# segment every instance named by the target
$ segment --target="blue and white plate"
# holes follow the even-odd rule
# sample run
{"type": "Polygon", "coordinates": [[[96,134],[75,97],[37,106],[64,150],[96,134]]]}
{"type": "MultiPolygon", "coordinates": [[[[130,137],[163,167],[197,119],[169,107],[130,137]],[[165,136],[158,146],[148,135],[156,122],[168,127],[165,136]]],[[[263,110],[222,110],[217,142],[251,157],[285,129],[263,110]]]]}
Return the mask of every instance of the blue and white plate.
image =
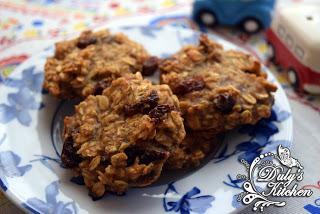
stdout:
{"type": "MultiPolygon", "coordinates": [[[[61,130],[61,115],[70,110],[63,103],[42,91],[43,71],[46,57],[52,55],[54,51],[53,44],[47,44],[51,46],[40,53],[32,57],[16,69],[8,78],[2,79],[0,86],[0,185],[3,191],[19,206],[32,213],[57,213],[61,214],[74,213],[106,213],[110,214],[121,213],[137,213],[141,214],[176,213],[186,214],[191,213],[226,213],[241,209],[243,205],[236,200],[236,195],[242,192],[241,188],[243,181],[236,179],[237,174],[244,173],[244,168],[239,159],[245,159],[249,162],[258,155],[267,151],[275,151],[279,143],[290,148],[292,140],[292,121],[290,108],[285,93],[270,72],[266,69],[270,79],[278,85],[279,89],[276,93],[272,117],[253,126],[246,126],[226,136],[222,147],[204,166],[191,172],[186,173],[182,176],[171,173],[172,180],[166,180],[146,188],[130,189],[124,196],[106,195],[102,200],[94,201],[88,196],[86,187],[80,185],[80,180],[72,177],[71,171],[61,167],[60,155],[61,147],[58,137],[61,130]]],[[[184,45],[196,42],[200,33],[185,29],[163,28],[149,28],[127,27],[113,30],[123,32],[134,40],[143,44],[149,52],[160,57],[164,57],[177,51],[184,45]]],[[[240,49],[234,45],[216,36],[211,36],[227,49],[240,49]]]]}

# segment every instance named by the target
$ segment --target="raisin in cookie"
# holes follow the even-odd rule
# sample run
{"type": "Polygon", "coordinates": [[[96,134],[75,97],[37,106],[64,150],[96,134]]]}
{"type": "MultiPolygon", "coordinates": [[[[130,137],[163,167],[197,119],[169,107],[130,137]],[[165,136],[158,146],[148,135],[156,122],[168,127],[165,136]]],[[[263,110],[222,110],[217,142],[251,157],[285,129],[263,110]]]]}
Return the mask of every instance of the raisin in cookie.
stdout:
{"type": "Polygon", "coordinates": [[[271,113],[271,108],[274,102],[273,92],[278,88],[273,84],[267,81],[266,74],[261,71],[260,64],[252,56],[236,51],[224,51],[221,45],[209,40],[207,36],[202,35],[198,46],[188,46],[169,58],[162,61],[159,66],[161,71],[161,82],[169,85],[173,92],[178,96],[186,127],[195,130],[204,130],[216,133],[227,131],[244,124],[254,124],[261,119],[269,117],[271,113]]]}
{"type": "Polygon", "coordinates": [[[72,40],[56,43],[55,55],[47,59],[45,66],[45,77],[44,86],[51,94],[60,98],[66,99],[78,97],[87,97],[88,95],[101,94],[104,88],[111,84],[112,80],[122,76],[123,74],[141,72],[146,74],[150,74],[157,69],[157,58],[149,56],[146,50],[139,44],[131,40],[122,33],[112,34],[107,30],[102,30],[97,32],[85,31],[77,38],[72,40]]]}
{"type": "Polygon", "coordinates": [[[170,170],[183,169],[194,168],[199,166],[204,158],[205,158],[209,155],[214,153],[218,149],[222,142],[222,136],[206,132],[200,132],[187,130],[186,136],[182,143],[176,146],[176,148],[171,152],[169,157],[165,164],[165,168],[170,170]]]}
{"type": "Polygon", "coordinates": [[[102,196],[108,191],[120,194],[126,191],[128,187],[139,187],[146,186],[157,180],[164,164],[173,149],[182,142],[185,136],[183,121],[179,111],[179,101],[167,85],[152,85],[149,80],[142,80],[141,73],[126,75],[113,81],[110,87],[104,90],[102,94],[95,96],[91,95],[75,107],[75,114],[64,119],[64,144],[62,154],[62,160],[65,166],[73,169],[84,178],[85,185],[89,188],[92,198],[98,198],[102,196]]]}

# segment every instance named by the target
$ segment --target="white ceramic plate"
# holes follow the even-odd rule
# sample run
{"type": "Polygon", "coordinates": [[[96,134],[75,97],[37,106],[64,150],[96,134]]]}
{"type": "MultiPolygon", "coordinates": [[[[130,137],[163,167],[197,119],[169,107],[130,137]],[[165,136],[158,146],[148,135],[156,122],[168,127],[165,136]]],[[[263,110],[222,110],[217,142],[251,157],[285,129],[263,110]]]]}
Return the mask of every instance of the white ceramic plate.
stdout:
{"type": "MultiPolygon", "coordinates": [[[[70,180],[72,176],[71,171],[61,167],[59,156],[61,149],[61,144],[59,140],[60,125],[62,116],[70,111],[70,104],[61,103],[41,90],[43,78],[43,70],[46,57],[53,54],[53,44],[51,46],[39,54],[32,57],[20,66],[7,78],[2,80],[0,87],[0,181],[2,190],[17,204],[32,213],[107,213],[111,214],[116,213],[179,213],[183,214],[192,213],[226,213],[241,209],[241,203],[236,201],[236,195],[241,192],[242,181],[236,179],[236,175],[244,172],[244,168],[238,160],[242,158],[250,160],[262,152],[275,151],[279,143],[290,148],[292,140],[292,122],[289,104],[284,92],[278,83],[279,89],[275,95],[275,104],[272,117],[268,120],[264,120],[255,126],[248,126],[233,132],[225,137],[223,146],[203,167],[187,173],[177,174],[171,173],[172,180],[166,178],[151,187],[136,189],[131,189],[123,196],[117,196],[109,194],[99,201],[92,201],[88,195],[85,187],[75,183],[77,179],[70,180]]],[[[127,27],[113,30],[123,32],[134,40],[143,44],[152,54],[163,57],[175,52],[185,44],[196,43],[200,33],[185,29],[163,28],[149,28],[127,27]]],[[[211,36],[227,49],[240,49],[232,44],[216,36],[211,36]]],[[[267,69],[271,81],[277,82],[267,69]]]]}

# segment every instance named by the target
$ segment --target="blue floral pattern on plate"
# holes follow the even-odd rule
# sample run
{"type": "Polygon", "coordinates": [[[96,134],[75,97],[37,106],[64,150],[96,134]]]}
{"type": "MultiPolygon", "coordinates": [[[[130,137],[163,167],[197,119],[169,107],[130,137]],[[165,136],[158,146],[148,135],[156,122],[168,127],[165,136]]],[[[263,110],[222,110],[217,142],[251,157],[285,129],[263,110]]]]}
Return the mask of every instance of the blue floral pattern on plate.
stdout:
{"type": "Polygon", "coordinates": [[[35,66],[30,66],[32,67],[27,68],[22,71],[22,76],[20,79],[8,77],[3,82],[4,85],[10,87],[17,88],[19,92],[12,93],[8,93],[7,98],[8,104],[4,103],[0,104],[0,123],[5,124],[17,119],[19,123],[25,126],[29,126],[31,122],[31,117],[29,111],[32,110],[39,110],[44,106],[42,102],[37,102],[35,98],[35,93],[41,92],[42,88],[43,76],[43,72],[39,72],[35,73],[35,66]]]}
{"type": "Polygon", "coordinates": [[[0,123],[4,123],[5,124],[11,121],[16,118],[18,122],[25,126],[29,126],[31,122],[31,117],[29,113],[30,110],[37,110],[39,109],[43,106],[37,102],[36,101],[33,95],[29,89],[27,88],[22,88],[16,93],[9,93],[7,97],[8,103],[9,104],[0,104],[0,123]]]}
{"type": "Polygon", "coordinates": [[[54,170],[51,164],[49,163],[51,162],[55,163],[62,167],[62,162],[60,158],[55,158],[44,155],[33,155],[37,158],[32,160],[31,159],[30,163],[39,162],[49,169],[54,172],[54,170]]]}
{"type": "MultiPolygon", "coordinates": [[[[229,173],[227,176],[229,180],[228,182],[224,181],[223,180],[223,184],[227,185],[229,187],[234,188],[238,190],[239,190],[238,194],[237,194],[233,195],[231,205],[235,208],[239,208],[244,207],[244,204],[239,200],[238,199],[238,195],[239,193],[243,191],[243,190],[242,186],[245,181],[244,179],[233,179],[229,173]]],[[[260,192],[262,192],[264,189],[258,186],[257,185],[257,190],[260,192]]]]}
{"type": "Polygon", "coordinates": [[[45,200],[42,200],[38,198],[31,198],[26,201],[22,206],[33,213],[57,214],[76,214],[77,212],[77,208],[74,201],[70,202],[58,201],[57,197],[59,193],[59,189],[58,182],[56,181],[48,185],[45,189],[45,200]]]}
{"type": "Polygon", "coordinates": [[[142,34],[147,37],[154,38],[156,38],[157,31],[158,32],[163,28],[159,27],[141,27],[140,30],[141,34],[142,34]]]}
{"type": "Polygon", "coordinates": [[[319,214],[320,212],[320,198],[316,199],[314,202],[314,204],[307,204],[305,207],[304,205],[304,209],[308,211],[311,214],[319,214]]]}
{"type": "Polygon", "coordinates": [[[206,212],[206,210],[213,206],[211,204],[214,199],[216,199],[212,196],[210,195],[205,195],[195,196],[200,194],[201,190],[197,187],[193,187],[190,191],[186,192],[178,201],[167,201],[166,196],[170,193],[179,194],[174,185],[174,183],[170,183],[167,188],[165,192],[165,196],[163,200],[163,205],[166,212],[179,212],[182,214],[190,214],[190,212],[201,214],[206,212]]]}
{"type": "Polygon", "coordinates": [[[36,70],[35,66],[32,66],[27,68],[22,71],[22,77],[21,79],[11,78],[10,77],[5,79],[4,84],[5,85],[9,87],[17,88],[21,89],[23,88],[27,88],[33,92],[40,92],[42,89],[43,79],[44,77],[43,72],[36,72],[36,70]]]}
{"type": "MultiPolygon", "coordinates": [[[[20,165],[21,161],[21,159],[18,155],[11,151],[1,151],[0,154],[0,187],[5,191],[7,190],[8,186],[7,180],[8,178],[19,177],[23,176],[24,174],[30,170],[32,166],[30,164],[24,165],[20,165]]],[[[0,142],[0,146],[4,140],[5,140],[6,136],[4,135],[0,142]]]]}
{"type": "Polygon", "coordinates": [[[280,123],[284,121],[290,117],[290,113],[286,111],[282,110],[281,111],[276,105],[272,110],[270,118],[260,120],[256,125],[245,125],[239,129],[239,133],[243,134],[247,134],[251,138],[249,140],[239,143],[233,151],[227,154],[228,147],[228,143],[225,143],[224,146],[220,152],[216,157],[215,163],[217,163],[227,159],[235,155],[238,155],[238,159],[239,161],[243,159],[250,163],[254,160],[253,159],[261,154],[263,148],[269,144],[271,144],[276,148],[279,144],[286,145],[290,144],[290,142],[283,140],[272,141],[270,140],[272,136],[279,132],[279,128],[277,127],[276,123],[280,123]]]}

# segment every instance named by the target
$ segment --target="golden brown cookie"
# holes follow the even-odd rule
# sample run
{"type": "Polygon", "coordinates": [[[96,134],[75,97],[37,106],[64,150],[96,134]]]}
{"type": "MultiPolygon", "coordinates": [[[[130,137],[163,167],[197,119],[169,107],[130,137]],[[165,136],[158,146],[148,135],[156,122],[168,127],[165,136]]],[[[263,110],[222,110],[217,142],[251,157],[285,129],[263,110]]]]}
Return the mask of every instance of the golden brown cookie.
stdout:
{"type": "Polygon", "coordinates": [[[193,131],[188,130],[186,133],[186,136],[182,143],[176,146],[174,150],[171,152],[169,157],[165,164],[165,168],[170,170],[183,169],[193,168],[197,167],[202,163],[203,159],[212,154],[218,149],[222,142],[222,136],[218,135],[207,132],[203,132],[193,131]]]}
{"type": "Polygon", "coordinates": [[[139,44],[131,40],[122,33],[112,34],[107,30],[103,30],[96,32],[88,31],[84,31],[78,38],[66,41],[56,43],[55,55],[48,58],[45,67],[45,74],[44,87],[53,95],[60,98],[66,99],[78,97],[86,97],[90,95],[94,95],[101,94],[104,88],[110,85],[113,80],[125,74],[130,73],[142,72],[144,74],[152,74],[157,68],[157,58],[149,56],[146,50],[139,44]]]}
{"type": "Polygon", "coordinates": [[[260,63],[251,56],[242,52],[234,51],[224,51],[221,45],[209,40],[207,36],[202,35],[198,46],[186,46],[180,51],[169,58],[164,60],[160,63],[161,77],[161,82],[169,85],[172,90],[178,97],[185,122],[186,127],[195,130],[205,130],[214,133],[218,133],[230,130],[244,124],[254,124],[261,119],[269,117],[274,100],[272,93],[276,91],[277,87],[273,84],[267,81],[267,75],[261,71],[260,63]]]}
{"type": "Polygon", "coordinates": [[[62,154],[62,160],[65,166],[73,169],[84,178],[85,185],[89,188],[92,198],[98,198],[102,196],[108,191],[120,194],[126,191],[128,187],[139,187],[146,186],[157,180],[164,164],[173,149],[183,141],[185,133],[178,100],[167,85],[152,85],[149,80],[142,80],[141,73],[126,75],[113,81],[110,87],[104,90],[102,95],[90,96],[76,106],[74,115],[64,118],[64,144],[62,154]]]}

